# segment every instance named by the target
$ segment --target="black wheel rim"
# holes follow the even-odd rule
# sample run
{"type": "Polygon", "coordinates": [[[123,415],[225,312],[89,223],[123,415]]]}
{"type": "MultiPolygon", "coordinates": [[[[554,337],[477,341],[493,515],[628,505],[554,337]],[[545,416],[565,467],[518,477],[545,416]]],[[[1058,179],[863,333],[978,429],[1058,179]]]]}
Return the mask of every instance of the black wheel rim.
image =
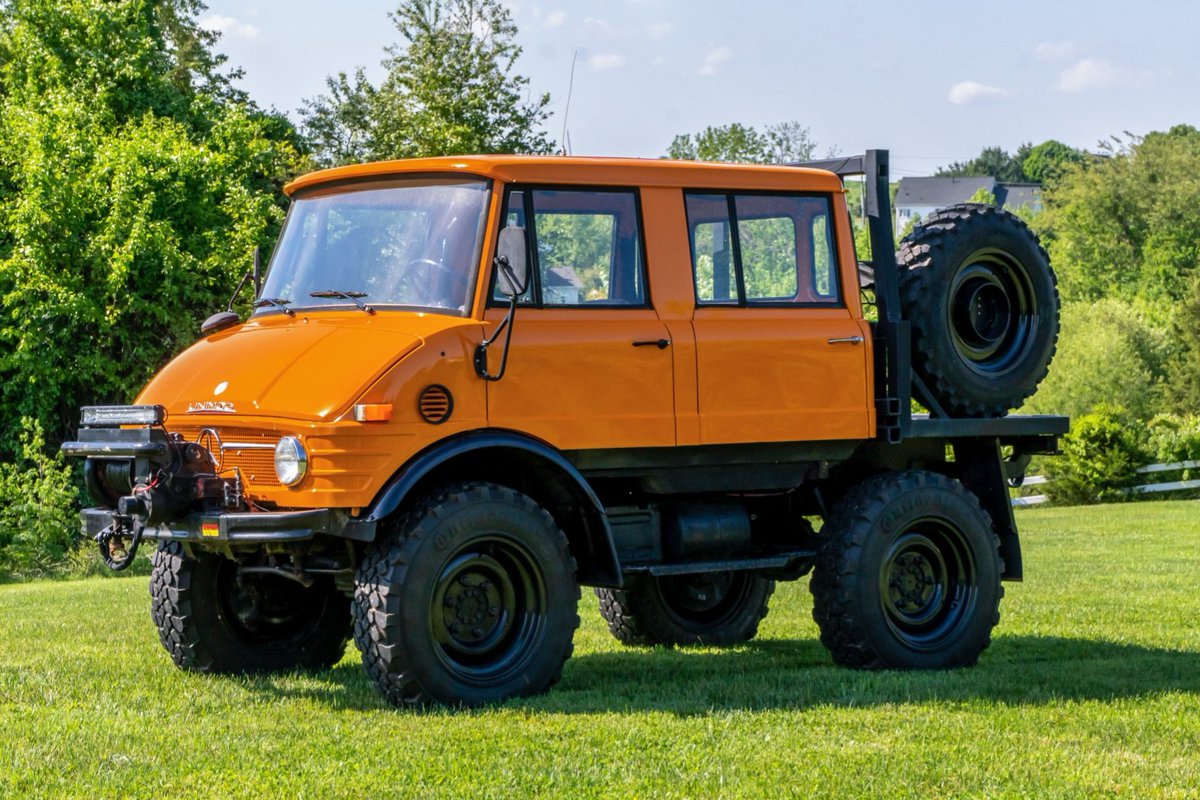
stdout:
{"type": "Polygon", "coordinates": [[[956,351],[968,367],[977,373],[991,377],[1003,374],[1013,369],[1031,349],[1038,327],[1038,307],[1031,277],[1023,264],[1002,251],[984,250],[976,253],[966,260],[955,276],[949,291],[947,309],[947,325],[956,351]]]}
{"type": "Polygon", "coordinates": [[[977,567],[964,533],[955,525],[944,519],[927,518],[914,523],[896,538],[885,557],[880,576],[880,601],[885,620],[894,634],[907,646],[917,651],[935,651],[954,641],[976,613],[979,595],[977,567]]]}
{"type": "Polygon", "coordinates": [[[523,545],[501,535],[475,539],[454,553],[445,563],[437,579],[429,607],[428,622],[438,657],[446,668],[461,680],[477,685],[487,685],[505,682],[521,672],[538,649],[545,635],[548,604],[545,580],[540,564],[523,545]]]}
{"type": "Polygon", "coordinates": [[[283,577],[267,574],[238,575],[236,563],[222,559],[216,571],[216,595],[219,599],[221,614],[229,630],[247,642],[264,643],[290,638],[310,625],[319,617],[326,597],[319,591],[283,577]]]}
{"type": "Polygon", "coordinates": [[[666,609],[681,627],[699,632],[705,631],[728,620],[738,612],[748,589],[751,578],[746,573],[725,571],[719,572],[657,578],[659,591],[666,609]]]}

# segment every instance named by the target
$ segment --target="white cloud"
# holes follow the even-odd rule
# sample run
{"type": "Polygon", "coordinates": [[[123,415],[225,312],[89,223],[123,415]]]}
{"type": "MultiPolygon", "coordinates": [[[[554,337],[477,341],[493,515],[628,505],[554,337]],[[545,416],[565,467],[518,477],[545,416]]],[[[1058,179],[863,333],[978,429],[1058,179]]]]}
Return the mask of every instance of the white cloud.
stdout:
{"type": "Polygon", "coordinates": [[[1132,69],[1105,59],[1084,58],[1061,73],[1057,86],[1058,91],[1072,93],[1096,89],[1129,88],[1142,86],[1151,78],[1148,71],[1132,69]]]}
{"type": "Polygon", "coordinates": [[[662,38],[666,36],[672,31],[673,27],[671,23],[667,22],[659,22],[651,25],[647,30],[648,34],[653,38],[662,38]]]}
{"type": "Polygon", "coordinates": [[[1042,61],[1060,61],[1070,58],[1075,55],[1078,49],[1074,42],[1068,41],[1059,41],[1055,42],[1042,42],[1036,45],[1033,52],[1035,59],[1042,61]]]}
{"type": "Polygon", "coordinates": [[[589,63],[594,70],[601,71],[609,70],[621,67],[626,63],[625,57],[616,53],[605,53],[593,55],[589,59],[589,63]]]}
{"type": "Polygon", "coordinates": [[[1003,99],[1012,96],[1012,91],[1003,88],[980,83],[975,81],[968,80],[957,83],[950,88],[947,98],[949,102],[955,105],[963,105],[983,101],[1003,99]]]}
{"type": "Polygon", "coordinates": [[[614,36],[619,34],[617,27],[606,20],[594,17],[589,17],[584,19],[583,24],[584,28],[592,35],[614,36]]]}
{"type": "Polygon", "coordinates": [[[706,56],[703,64],[699,71],[699,75],[714,75],[720,65],[730,60],[733,54],[729,48],[724,46],[718,46],[709,50],[706,56]]]}
{"type": "Polygon", "coordinates": [[[233,17],[217,14],[211,14],[198,20],[199,27],[205,30],[211,31],[237,38],[250,39],[256,39],[260,33],[260,29],[251,24],[243,22],[233,17]]]}
{"type": "Polygon", "coordinates": [[[565,22],[567,18],[567,13],[561,10],[556,10],[547,15],[545,23],[546,27],[554,28],[561,27],[565,22]]]}

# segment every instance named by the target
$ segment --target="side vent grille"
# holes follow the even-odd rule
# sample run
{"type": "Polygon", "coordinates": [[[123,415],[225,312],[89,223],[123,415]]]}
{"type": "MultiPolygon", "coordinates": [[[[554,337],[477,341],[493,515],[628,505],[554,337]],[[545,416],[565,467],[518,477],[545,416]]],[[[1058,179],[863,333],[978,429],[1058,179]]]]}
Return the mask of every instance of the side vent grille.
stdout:
{"type": "Polygon", "coordinates": [[[427,422],[434,425],[442,424],[450,418],[453,411],[453,397],[449,390],[441,385],[434,384],[427,387],[422,391],[419,397],[419,412],[422,418],[427,422]]]}

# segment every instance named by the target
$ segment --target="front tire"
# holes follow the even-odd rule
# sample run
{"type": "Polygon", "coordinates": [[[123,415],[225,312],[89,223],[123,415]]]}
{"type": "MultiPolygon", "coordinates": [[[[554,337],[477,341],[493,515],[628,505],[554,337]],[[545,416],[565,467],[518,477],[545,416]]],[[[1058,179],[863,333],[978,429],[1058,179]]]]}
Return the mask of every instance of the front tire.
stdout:
{"type": "Polygon", "coordinates": [[[436,491],[401,516],[367,550],[359,568],[353,606],[354,634],[366,670],[386,699],[396,706],[422,706],[434,703],[472,706],[544,692],[559,679],[577,627],[579,591],[566,538],[548,513],[527,496],[507,487],[485,483],[464,483],[436,491]]]}
{"type": "Polygon", "coordinates": [[[184,670],[208,673],[267,673],[330,668],[342,658],[350,628],[349,599],[328,582],[308,587],[275,575],[238,575],[238,563],[215,554],[201,553],[189,558],[179,542],[163,542],[154,555],[150,586],[152,613],[162,644],[176,665],[184,670]]]}
{"type": "Polygon", "coordinates": [[[756,635],[759,623],[768,614],[768,601],[774,590],[775,582],[746,571],[725,572],[675,576],[640,576],[626,589],[596,589],[601,611],[613,636],[626,645],[730,645],[749,641],[756,635]]]}
{"type": "Polygon", "coordinates": [[[820,638],[838,664],[857,668],[938,669],[973,665],[990,642],[991,631],[999,621],[1002,563],[998,554],[999,540],[975,496],[956,480],[930,472],[912,471],[875,476],[854,488],[842,499],[824,528],[810,590],[814,599],[813,616],[821,631],[820,638]]]}

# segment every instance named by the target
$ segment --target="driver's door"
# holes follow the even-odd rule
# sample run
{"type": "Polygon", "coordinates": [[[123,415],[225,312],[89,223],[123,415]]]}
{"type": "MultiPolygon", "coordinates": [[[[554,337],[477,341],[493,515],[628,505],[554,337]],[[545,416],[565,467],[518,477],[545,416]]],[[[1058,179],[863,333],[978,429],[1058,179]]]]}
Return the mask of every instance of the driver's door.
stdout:
{"type": "MultiPolygon", "coordinates": [[[[564,450],[675,445],[674,394],[670,336],[649,303],[637,192],[633,190],[593,189],[582,190],[548,187],[509,192],[506,221],[527,228],[530,284],[516,315],[506,374],[488,386],[489,425],[528,433],[564,450]]],[[[497,292],[485,319],[496,325],[504,317],[506,303],[497,292]]],[[[493,353],[493,367],[498,366],[498,354],[493,353]]]]}

